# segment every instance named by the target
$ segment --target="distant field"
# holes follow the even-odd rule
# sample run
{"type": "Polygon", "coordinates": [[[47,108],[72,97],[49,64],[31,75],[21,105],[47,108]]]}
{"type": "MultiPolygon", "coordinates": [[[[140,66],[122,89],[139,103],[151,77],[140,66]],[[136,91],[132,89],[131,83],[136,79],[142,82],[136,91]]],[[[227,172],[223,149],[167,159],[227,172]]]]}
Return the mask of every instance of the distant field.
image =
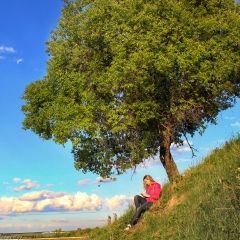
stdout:
{"type": "Polygon", "coordinates": [[[54,237],[44,238],[46,237],[42,238],[37,238],[33,237],[35,238],[31,237],[27,238],[28,237],[20,238],[16,238],[7,237],[3,238],[0,238],[0,240],[20,240],[18,239],[31,240],[29,239],[34,240],[32,239],[37,240],[50,240],[57,239],[61,240],[76,239],[89,239],[86,237],[54,237]]]}
{"type": "Polygon", "coordinates": [[[42,240],[47,240],[58,239],[62,240],[75,239],[88,239],[85,237],[57,237],[53,238],[24,238],[27,239],[42,240]]]}

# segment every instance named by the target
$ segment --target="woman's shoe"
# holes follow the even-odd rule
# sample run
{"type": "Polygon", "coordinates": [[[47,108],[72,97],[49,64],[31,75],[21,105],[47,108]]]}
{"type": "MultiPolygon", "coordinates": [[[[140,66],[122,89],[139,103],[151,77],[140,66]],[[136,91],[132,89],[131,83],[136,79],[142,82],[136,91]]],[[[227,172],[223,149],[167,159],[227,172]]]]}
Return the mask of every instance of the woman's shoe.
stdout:
{"type": "Polygon", "coordinates": [[[131,225],[129,223],[125,229],[127,231],[129,231],[131,229],[131,225]]]}

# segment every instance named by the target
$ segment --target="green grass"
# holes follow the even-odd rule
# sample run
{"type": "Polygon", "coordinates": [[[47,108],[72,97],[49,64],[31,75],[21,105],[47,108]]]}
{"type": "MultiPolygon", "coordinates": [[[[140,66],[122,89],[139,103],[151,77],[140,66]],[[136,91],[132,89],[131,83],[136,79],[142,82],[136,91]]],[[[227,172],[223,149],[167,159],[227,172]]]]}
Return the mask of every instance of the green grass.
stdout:
{"type": "Polygon", "coordinates": [[[173,185],[168,183],[163,186],[163,190],[161,198],[157,203],[155,203],[151,210],[145,213],[137,225],[136,225],[128,232],[124,231],[125,226],[130,220],[134,213],[133,207],[129,207],[125,214],[116,222],[103,228],[94,229],[87,234],[89,239],[103,240],[140,239],[144,240],[147,239],[179,240],[188,239],[192,240],[219,239],[225,240],[230,239],[240,239],[240,157],[240,138],[239,134],[236,138],[227,143],[220,149],[216,149],[199,164],[187,170],[183,175],[181,181],[173,185]]]}

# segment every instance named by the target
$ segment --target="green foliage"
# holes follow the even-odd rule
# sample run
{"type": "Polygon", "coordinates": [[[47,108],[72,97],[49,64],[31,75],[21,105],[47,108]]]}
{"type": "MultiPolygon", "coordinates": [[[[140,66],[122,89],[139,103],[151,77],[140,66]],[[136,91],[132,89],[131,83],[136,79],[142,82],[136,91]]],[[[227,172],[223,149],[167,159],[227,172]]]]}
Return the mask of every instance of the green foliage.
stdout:
{"type": "Polygon", "coordinates": [[[239,9],[234,0],[212,0],[208,1],[186,0],[153,0],[149,1],[141,0],[64,0],[64,5],[58,27],[51,34],[51,40],[47,42],[47,52],[51,57],[48,63],[47,75],[41,80],[31,83],[26,89],[22,98],[26,102],[22,109],[25,115],[24,129],[30,129],[44,139],[52,139],[57,143],[64,145],[67,141],[72,141],[75,168],[84,172],[90,171],[105,176],[120,174],[130,168],[134,168],[148,157],[154,155],[159,151],[159,147],[166,148],[165,154],[161,160],[168,173],[173,168],[164,162],[170,160],[169,153],[171,142],[182,143],[182,138],[189,134],[193,136],[196,131],[202,132],[208,123],[215,123],[219,111],[232,107],[239,95],[240,75],[240,60],[239,56],[240,44],[240,20],[239,9]]]}
{"type": "Polygon", "coordinates": [[[57,228],[59,229],[54,230],[54,236],[56,237],[60,237],[62,234],[62,229],[61,228],[57,228]]]}

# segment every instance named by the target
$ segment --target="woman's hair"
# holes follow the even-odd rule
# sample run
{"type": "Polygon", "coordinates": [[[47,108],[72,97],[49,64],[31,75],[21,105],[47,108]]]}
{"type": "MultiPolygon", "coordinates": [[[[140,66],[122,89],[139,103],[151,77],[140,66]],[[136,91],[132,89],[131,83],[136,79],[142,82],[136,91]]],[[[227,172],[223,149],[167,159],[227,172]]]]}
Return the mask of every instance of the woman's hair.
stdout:
{"type": "Polygon", "coordinates": [[[146,179],[150,180],[151,183],[155,182],[153,178],[149,175],[145,175],[143,178],[143,182],[144,188],[145,190],[148,186],[145,184],[144,180],[146,179]]]}

